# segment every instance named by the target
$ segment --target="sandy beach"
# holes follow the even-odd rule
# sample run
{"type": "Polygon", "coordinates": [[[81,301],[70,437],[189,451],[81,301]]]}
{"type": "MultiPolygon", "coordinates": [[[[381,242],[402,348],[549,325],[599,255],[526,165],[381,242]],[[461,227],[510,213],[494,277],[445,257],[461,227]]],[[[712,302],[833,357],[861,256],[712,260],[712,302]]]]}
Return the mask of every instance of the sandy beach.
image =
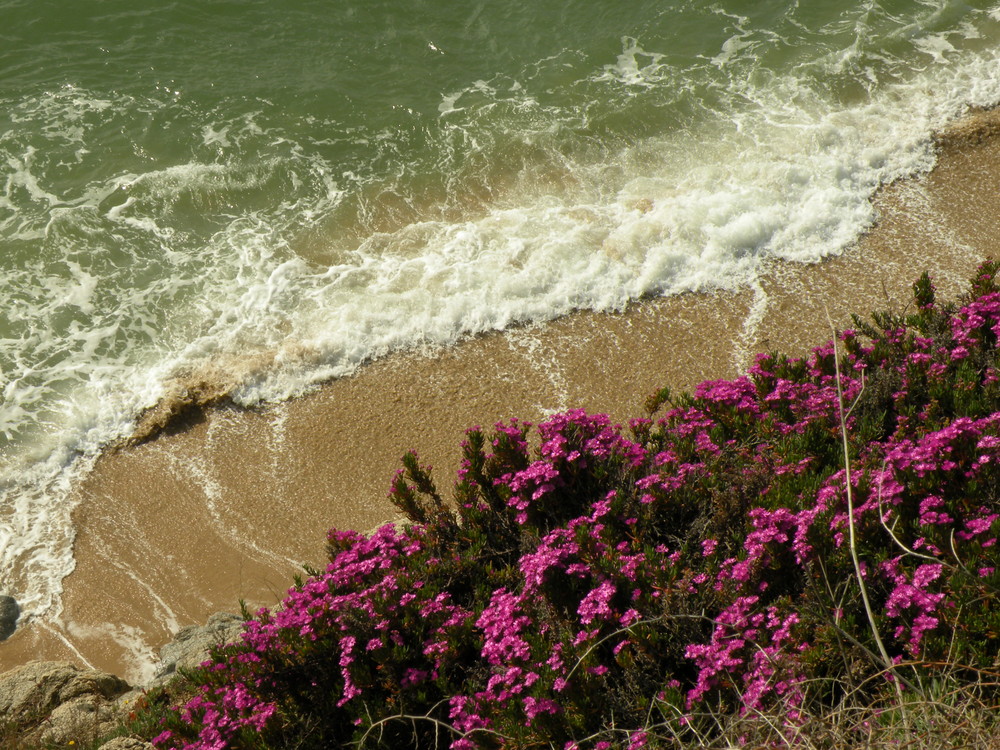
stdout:
{"type": "Polygon", "coordinates": [[[941,140],[939,165],[930,174],[892,185],[878,194],[878,223],[841,257],[816,265],[772,263],[757,288],[730,292],[698,293],[642,301],[619,315],[575,314],[552,323],[478,337],[450,349],[400,353],[371,364],[300,399],[250,412],[224,407],[207,410],[145,444],[108,452],[75,491],[76,569],[64,582],[61,613],[31,623],[0,646],[0,670],[33,659],[67,659],[114,671],[135,682],[151,675],[155,652],[179,627],[202,622],[215,611],[236,609],[241,598],[253,607],[274,605],[304,564],[322,566],[325,531],[330,527],[369,529],[394,518],[385,494],[402,453],[415,448],[443,488],[452,485],[464,429],[514,417],[535,422],[556,411],[576,407],[608,413],[621,422],[642,413],[643,399],[662,385],[687,389],[704,379],[736,376],[763,349],[801,354],[831,335],[826,311],[838,327],[848,326],[851,313],[907,305],[911,284],[924,269],[931,273],[941,296],[957,296],[978,263],[996,252],[1000,230],[1000,145],[995,114],[983,113],[967,117],[941,140]]]}

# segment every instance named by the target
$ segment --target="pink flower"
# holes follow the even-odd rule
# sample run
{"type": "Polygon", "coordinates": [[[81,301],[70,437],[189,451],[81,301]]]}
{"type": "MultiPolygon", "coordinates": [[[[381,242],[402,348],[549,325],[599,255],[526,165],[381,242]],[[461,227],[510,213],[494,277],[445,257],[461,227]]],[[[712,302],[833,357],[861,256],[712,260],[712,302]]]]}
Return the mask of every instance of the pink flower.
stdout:
{"type": "Polygon", "coordinates": [[[581,602],[577,611],[583,624],[590,624],[596,618],[607,619],[613,615],[610,605],[611,600],[617,590],[612,583],[605,581],[587,594],[581,602]]]}

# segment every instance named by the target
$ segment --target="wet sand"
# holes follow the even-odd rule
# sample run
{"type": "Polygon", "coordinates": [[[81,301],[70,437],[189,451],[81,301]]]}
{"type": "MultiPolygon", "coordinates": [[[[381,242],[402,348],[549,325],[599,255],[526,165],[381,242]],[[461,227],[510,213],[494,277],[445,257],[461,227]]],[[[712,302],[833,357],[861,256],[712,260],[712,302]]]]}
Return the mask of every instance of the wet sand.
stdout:
{"type": "Polygon", "coordinates": [[[931,272],[941,296],[959,295],[979,261],[1000,252],[1000,119],[992,112],[966,118],[942,143],[939,164],[931,174],[888,187],[877,197],[878,221],[871,231],[839,258],[815,265],[772,263],[756,289],[661,298],[638,303],[622,314],[578,313],[548,324],[474,338],[448,350],[395,354],[297,400],[251,412],[218,407],[145,444],[107,453],[76,490],[76,570],[65,580],[61,613],[31,624],[0,645],[0,671],[34,658],[64,658],[108,669],[137,682],[150,675],[156,649],[182,626],[204,622],[212,612],[237,609],[240,598],[253,607],[271,605],[280,599],[303,564],[322,566],[325,531],[331,527],[367,530],[395,517],[385,494],[402,453],[415,448],[445,490],[453,483],[464,429],[514,417],[537,422],[547,414],[574,406],[608,413],[620,421],[641,415],[643,399],[662,385],[687,389],[704,379],[735,376],[763,349],[801,354],[830,336],[827,309],[837,327],[850,325],[850,313],[907,305],[913,280],[925,269],[931,272]]]}

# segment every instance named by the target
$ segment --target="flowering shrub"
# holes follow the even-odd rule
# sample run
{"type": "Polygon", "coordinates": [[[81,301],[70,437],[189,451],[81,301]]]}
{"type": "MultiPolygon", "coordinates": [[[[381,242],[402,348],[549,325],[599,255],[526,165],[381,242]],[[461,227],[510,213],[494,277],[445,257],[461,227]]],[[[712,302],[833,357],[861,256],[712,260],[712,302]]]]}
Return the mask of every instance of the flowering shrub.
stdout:
{"type": "Polygon", "coordinates": [[[750,726],[764,713],[799,728],[816,706],[836,704],[848,691],[891,702],[897,685],[914,692],[959,663],[970,678],[995,664],[1000,626],[996,545],[1000,484],[1000,378],[997,373],[1000,292],[992,279],[998,265],[983,265],[964,304],[939,306],[926,275],[915,285],[916,311],[910,316],[879,314],[801,359],[762,354],[744,377],[702,383],[691,396],[661,391],[649,400],[649,415],[623,429],[605,417],[576,410],[553,416],[535,428],[517,420],[468,432],[453,503],[443,500],[429,474],[410,453],[389,494],[410,521],[372,533],[329,532],[330,564],[293,588],[279,608],[248,619],[241,642],[218,650],[199,674],[199,694],[172,714],[154,744],[161,749],[382,746],[638,748],[704,737],[721,712],[750,726]],[[846,461],[841,440],[842,418],[849,439],[846,461]]]}

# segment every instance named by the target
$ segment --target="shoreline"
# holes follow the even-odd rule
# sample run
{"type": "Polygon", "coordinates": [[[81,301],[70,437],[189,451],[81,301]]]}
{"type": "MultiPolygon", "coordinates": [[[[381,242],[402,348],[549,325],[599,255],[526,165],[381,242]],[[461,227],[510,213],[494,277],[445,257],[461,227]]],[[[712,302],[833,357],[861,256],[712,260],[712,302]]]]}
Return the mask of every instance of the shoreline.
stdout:
{"type": "Polygon", "coordinates": [[[1000,217],[995,215],[1000,169],[1000,115],[974,112],[939,138],[939,162],[931,173],[882,188],[875,201],[879,217],[871,230],[841,256],[811,266],[771,262],[756,288],[733,292],[694,293],[637,302],[622,314],[575,313],[555,321],[476,337],[439,352],[400,352],[298,399],[248,412],[215,406],[179,430],[168,430],[146,443],[106,452],[75,490],[76,569],[64,582],[62,614],[20,630],[0,646],[0,672],[36,657],[90,664],[138,682],[152,669],[153,653],[178,629],[245,600],[252,608],[277,602],[302,564],[322,565],[324,534],[329,527],[370,529],[394,515],[385,495],[403,452],[415,448],[432,467],[440,489],[449,494],[465,429],[515,417],[534,422],[552,412],[574,407],[609,413],[617,422],[641,414],[643,399],[662,385],[689,390],[702,380],[736,376],[756,352],[776,349],[797,356],[830,337],[826,308],[838,327],[850,325],[849,314],[906,305],[912,283],[923,270],[931,272],[941,298],[955,298],[978,263],[996,249],[1000,217]]]}

